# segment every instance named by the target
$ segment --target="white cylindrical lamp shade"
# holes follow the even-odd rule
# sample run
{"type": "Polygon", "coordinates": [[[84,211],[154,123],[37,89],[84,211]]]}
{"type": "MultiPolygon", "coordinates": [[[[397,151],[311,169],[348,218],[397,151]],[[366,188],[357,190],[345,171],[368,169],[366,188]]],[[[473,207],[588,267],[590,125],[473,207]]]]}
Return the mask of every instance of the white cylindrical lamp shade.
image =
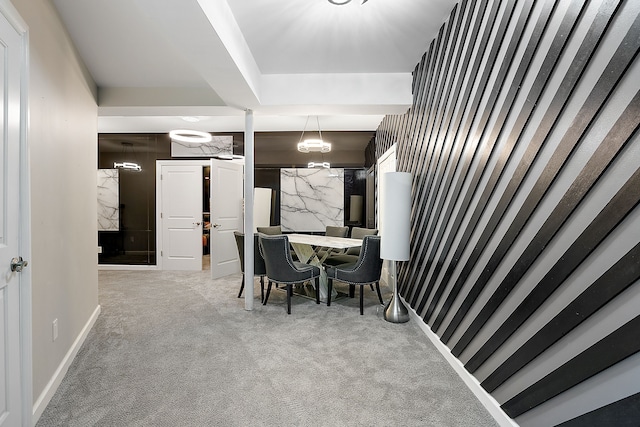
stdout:
{"type": "Polygon", "coordinates": [[[404,172],[388,172],[381,175],[381,207],[380,211],[381,259],[399,261],[409,260],[410,252],[410,222],[412,173],[404,172]]]}
{"type": "Polygon", "coordinates": [[[265,227],[270,226],[271,213],[272,189],[270,188],[254,188],[254,215],[253,219],[254,233],[257,232],[257,227],[265,227]]]}

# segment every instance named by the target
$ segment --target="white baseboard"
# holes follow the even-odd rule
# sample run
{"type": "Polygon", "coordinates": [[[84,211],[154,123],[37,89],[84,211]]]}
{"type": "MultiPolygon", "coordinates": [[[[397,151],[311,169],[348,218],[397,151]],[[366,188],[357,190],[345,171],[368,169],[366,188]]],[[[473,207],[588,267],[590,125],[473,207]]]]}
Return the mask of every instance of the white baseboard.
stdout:
{"type": "Polygon", "coordinates": [[[401,298],[408,310],[411,318],[415,321],[429,339],[445,358],[454,369],[459,376],[501,427],[518,427],[518,424],[505,413],[501,408],[499,404],[480,384],[478,380],[465,369],[461,361],[454,356],[449,349],[430,328],[418,314],[401,298]]]}
{"type": "Polygon", "coordinates": [[[34,427],[35,425],[58,388],[67,372],[69,367],[85,340],[89,332],[95,323],[101,311],[101,307],[99,304],[92,314],[82,330],[63,359],[58,368],[36,401],[33,406],[33,414],[32,421],[34,427]]]}
{"type": "Polygon", "coordinates": [[[115,264],[98,264],[98,270],[113,270],[117,271],[138,270],[156,270],[158,269],[156,265],[137,265],[115,264]]]}

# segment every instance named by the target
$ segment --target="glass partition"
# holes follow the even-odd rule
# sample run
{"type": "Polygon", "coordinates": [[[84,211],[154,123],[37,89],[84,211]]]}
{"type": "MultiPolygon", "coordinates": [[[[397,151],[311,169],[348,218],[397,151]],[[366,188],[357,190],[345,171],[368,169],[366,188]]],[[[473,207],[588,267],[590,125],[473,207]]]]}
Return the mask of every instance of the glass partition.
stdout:
{"type": "MultiPolygon", "coordinates": [[[[101,265],[156,265],[156,160],[171,160],[171,143],[168,134],[98,134],[98,244],[101,249],[98,259],[101,265]]],[[[364,187],[365,173],[363,169],[353,168],[344,170],[344,206],[345,224],[352,226],[360,224],[360,216],[351,215],[352,195],[365,195],[364,187]]],[[[271,220],[272,225],[281,224],[280,205],[280,167],[255,167],[255,187],[273,188],[271,220]]],[[[208,167],[203,167],[203,221],[209,221],[209,196],[208,167]]],[[[208,231],[204,232],[203,239],[203,255],[207,255],[210,251],[208,231]]],[[[241,145],[242,134],[234,134],[234,154],[242,154],[236,146],[241,145]]]]}

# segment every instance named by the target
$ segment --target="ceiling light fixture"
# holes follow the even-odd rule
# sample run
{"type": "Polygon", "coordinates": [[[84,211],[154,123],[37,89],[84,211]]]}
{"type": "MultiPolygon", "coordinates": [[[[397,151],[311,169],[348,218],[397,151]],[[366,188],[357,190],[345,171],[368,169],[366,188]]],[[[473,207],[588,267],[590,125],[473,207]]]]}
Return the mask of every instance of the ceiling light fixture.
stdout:
{"type": "MultiPolygon", "coordinates": [[[[126,161],[120,162],[114,162],[113,167],[115,169],[121,169],[138,172],[142,171],[140,164],[136,162],[126,161]]],[[[133,157],[133,160],[137,160],[136,157],[134,148],[132,143],[128,142],[122,142],[122,157],[125,158],[129,157],[133,157]],[[128,155],[129,149],[131,150],[131,155],[128,155]]]]}
{"type": "Polygon", "coordinates": [[[319,139],[307,139],[303,141],[304,134],[309,120],[309,117],[308,117],[301,135],[300,140],[297,146],[298,151],[305,153],[313,152],[317,152],[326,153],[331,151],[331,144],[323,141],[319,122],[319,118],[320,117],[316,116],[318,127],[319,139]]]}
{"type": "Polygon", "coordinates": [[[308,168],[312,168],[321,167],[328,169],[330,168],[330,163],[328,162],[309,162],[308,164],[308,168]]]}
{"type": "Polygon", "coordinates": [[[141,171],[141,167],[139,164],[131,162],[114,162],[114,168],[119,169],[123,169],[137,171],[141,171]]]}
{"type": "Polygon", "coordinates": [[[172,140],[181,142],[190,143],[200,144],[210,142],[212,138],[211,134],[207,132],[192,130],[188,130],[181,129],[170,131],[169,135],[172,140]]]}
{"type": "MultiPolygon", "coordinates": [[[[343,5],[347,4],[351,2],[351,0],[328,0],[329,2],[330,3],[336,5],[343,5]]],[[[363,0],[361,4],[363,4],[367,2],[369,0],[363,0]]]]}
{"type": "Polygon", "coordinates": [[[326,153],[331,151],[331,144],[323,141],[320,139],[308,139],[304,141],[299,143],[298,143],[297,147],[298,151],[305,153],[313,152],[317,152],[326,153]]]}

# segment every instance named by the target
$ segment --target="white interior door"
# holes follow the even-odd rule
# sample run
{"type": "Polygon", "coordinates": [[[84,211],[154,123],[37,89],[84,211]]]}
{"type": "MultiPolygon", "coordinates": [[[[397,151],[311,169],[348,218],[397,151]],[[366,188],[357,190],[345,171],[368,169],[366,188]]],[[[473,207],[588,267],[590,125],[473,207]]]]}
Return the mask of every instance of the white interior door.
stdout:
{"type": "Polygon", "coordinates": [[[162,230],[161,248],[162,270],[201,270],[203,249],[202,238],[203,222],[202,208],[203,184],[202,165],[176,164],[161,164],[160,180],[161,194],[161,205],[160,218],[162,230]]]}
{"type": "Polygon", "coordinates": [[[0,338],[0,419],[0,426],[18,426],[23,424],[22,413],[22,397],[20,345],[21,324],[20,303],[20,272],[12,270],[12,258],[19,257],[20,226],[19,222],[20,160],[20,105],[21,37],[7,20],[4,15],[0,15],[0,107],[1,111],[0,130],[2,148],[0,154],[0,269],[0,338]]]}
{"type": "Polygon", "coordinates": [[[243,164],[229,161],[224,161],[212,159],[211,164],[210,189],[211,225],[210,233],[211,249],[211,274],[213,279],[240,272],[240,267],[237,249],[233,232],[243,230],[243,205],[244,201],[243,194],[243,164]]]}
{"type": "MultiPolygon", "coordinates": [[[[379,219],[381,216],[382,203],[381,205],[382,196],[380,193],[380,177],[387,172],[396,172],[396,144],[395,144],[378,159],[377,164],[378,193],[376,222],[378,225],[380,237],[384,235],[384,230],[380,227],[380,223],[379,219]]],[[[389,261],[384,259],[381,275],[381,282],[387,285],[392,283],[389,276],[390,272],[389,261]]]]}

